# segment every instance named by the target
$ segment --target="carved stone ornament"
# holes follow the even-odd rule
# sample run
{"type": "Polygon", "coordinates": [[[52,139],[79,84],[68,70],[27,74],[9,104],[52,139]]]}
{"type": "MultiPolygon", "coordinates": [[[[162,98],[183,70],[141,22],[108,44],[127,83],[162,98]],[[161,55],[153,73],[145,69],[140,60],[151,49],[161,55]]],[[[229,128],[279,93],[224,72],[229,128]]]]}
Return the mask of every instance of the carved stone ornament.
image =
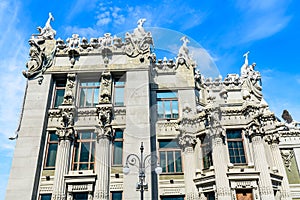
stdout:
{"type": "Polygon", "coordinates": [[[292,158],[294,157],[294,153],[293,150],[287,149],[282,149],[281,151],[281,155],[283,159],[285,167],[290,171],[291,171],[292,158]]]}
{"type": "Polygon", "coordinates": [[[180,66],[178,65],[185,65],[189,70],[190,66],[195,67],[196,65],[194,61],[193,61],[189,55],[189,50],[187,46],[187,45],[190,41],[188,40],[186,36],[184,36],[179,40],[183,41],[183,43],[179,50],[176,61],[176,65],[175,69],[176,69],[180,66]]]}
{"type": "Polygon", "coordinates": [[[104,128],[105,127],[110,125],[111,123],[112,107],[113,106],[107,105],[103,106],[101,106],[97,107],[98,116],[99,120],[99,123],[100,127],[104,128]]]}
{"type": "Polygon", "coordinates": [[[66,50],[68,51],[69,57],[70,62],[73,67],[76,61],[77,59],[78,61],[79,51],[80,39],[78,34],[72,34],[72,38],[69,38],[65,41],[67,41],[68,47],[66,50]]]}
{"type": "Polygon", "coordinates": [[[100,94],[99,103],[102,104],[107,104],[111,103],[111,99],[112,85],[112,80],[111,73],[109,72],[103,72],[101,75],[101,83],[100,94]]]}
{"type": "Polygon", "coordinates": [[[50,67],[52,66],[53,61],[56,51],[56,49],[55,42],[48,42],[43,39],[30,38],[29,43],[30,47],[31,45],[29,52],[30,59],[31,60],[27,61],[26,66],[28,69],[27,71],[22,71],[23,75],[30,80],[37,79],[38,77],[39,81],[39,84],[41,84],[43,79],[43,75],[46,70],[50,67]],[[48,47],[53,47],[53,48],[50,53],[49,51],[45,48],[48,47]]]}
{"type": "Polygon", "coordinates": [[[74,131],[73,127],[74,123],[74,111],[75,111],[74,107],[62,107],[64,108],[59,108],[61,109],[60,118],[60,123],[61,123],[59,127],[57,127],[57,135],[58,135],[60,140],[63,139],[72,139],[74,131]]]}
{"type": "Polygon", "coordinates": [[[53,21],[54,21],[54,19],[53,15],[49,12],[49,16],[47,21],[46,22],[45,26],[43,28],[39,27],[41,26],[37,27],[37,30],[41,33],[32,35],[35,36],[37,36],[37,38],[42,39],[50,39],[50,40],[54,39],[55,35],[56,35],[56,31],[52,28],[50,22],[53,21]]]}
{"type": "Polygon", "coordinates": [[[76,74],[72,73],[71,73],[67,75],[67,81],[65,90],[64,99],[62,104],[65,105],[73,105],[74,102],[75,88],[76,74]]]}
{"type": "Polygon", "coordinates": [[[178,144],[183,148],[189,147],[193,147],[196,143],[196,136],[194,134],[186,133],[181,132],[178,136],[178,144]]]}
{"type": "Polygon", "coordinates": [[[147,19],[141,19],[136,23],[138,24],[137,28],[135,28],[133,33],[131,34],[127,32],[125,36],[125,45],[124,50],[126,54],[130,57],[137,57],[138,55],[142,55],[147,53],[150,52],[150,46],[153,45],[153,41],[151,33],[144,30],[143,25],[146,20],[147,19]]]}

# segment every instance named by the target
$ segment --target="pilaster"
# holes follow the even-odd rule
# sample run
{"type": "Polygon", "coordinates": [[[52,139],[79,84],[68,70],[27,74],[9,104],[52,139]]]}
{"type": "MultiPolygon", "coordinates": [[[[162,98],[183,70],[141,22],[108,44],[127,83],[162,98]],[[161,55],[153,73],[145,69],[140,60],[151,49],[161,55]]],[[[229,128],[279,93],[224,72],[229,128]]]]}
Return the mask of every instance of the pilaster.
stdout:
{"type": "Polygon", "coordinates": [[[184,163],[188,163],[188,167],[185,167],[184,170],[185,187],[186,193],[186,200],[196,200],[200,199],[198,194],[197,189],[193,181],[195,177],[196,168],[194,167],[196,166],[194,157],[194,148],[196,141],[196,140],[195,136],[184,133],[186,134],[181,134],[179,137],[179,143],[182,147],[184,154],[184,163]]]}
{"type": "Polygon", "coordinates": [[[56,134],[57,134],[59,138],[59,142],[57,150],[57,155],[56,159],[55,168],[54,180],[53,189],[52,200],[65,200],[66,198],[66,185],[65,181],[64,176],[68,174],[71,148],[71,144],[73,140],[74,132],[73,125],[74,121],[73,120],[74,112],[75,110],[73,106],[62,106],[60,107],[61,111],[61,116],[60,118],[61,122],[61,126],[57,128],[56,134]]]}
{"type": "Polygon", "coordinates": [[[225,200],[231,200],[231,192],[227,175],[226,176],[227,170],[227,160],[225,156],[224,155],[224,146],[223,139],[220,134],[214,134],[212,141],[213,146],[212,155],[214,163],[214,167],[216,180],[216,196],[218,199],[225,200]]]}
{"type": "Polygon", "coordinates": [[[95,171],[97,175],[97,179],[95,189],[94,200],[109,200],[109,195],[110,173],[110,163],[111,165],[110,156],[112,129],[110,124],[111,118],[112,107],[107,104],[103,105],[99,105],[98,108],[99,118],[99,122],[100,126],[97,126],[95,131],[97,135],[96,149],[95,156],[95,171]]]}
{"type": "Polygon", "coordinates": [[[252,135],[252,140],[253,150],[254,162],[256,169],[256,170],[260,172],[260,176],[258,182],[261,199],[262,200],[275,200],[275,198],[273,192],[272,184],[268,165],[264,147],[262,137],[260,134],[256,134],[252,135]]]}
{"type": "Polygon", "coordinates": [[[270,149],[272,154],[273,162],[274,166],[278,169],[279,173],[283,176],[282,185],[281,183],[280,199],[283,200],[292,200],[290,190],[287,176],[284,165],[282,160],[278,142],[279,142],[279,134],[276,140],[271,140],[270,143],[270,149]]]}

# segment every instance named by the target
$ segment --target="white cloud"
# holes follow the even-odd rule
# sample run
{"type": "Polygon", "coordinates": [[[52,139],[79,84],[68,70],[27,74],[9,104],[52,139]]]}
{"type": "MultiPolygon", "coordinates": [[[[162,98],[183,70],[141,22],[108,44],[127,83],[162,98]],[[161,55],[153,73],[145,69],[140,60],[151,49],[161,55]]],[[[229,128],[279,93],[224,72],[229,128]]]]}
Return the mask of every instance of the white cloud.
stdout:
{"type": "Polygon", "coordinates": [[[273,35],[279,32],[287,26],[292,17],[286,13],[286,11],[290,2],[289,1],[273,0],[260,1],[252,0],[246,2],[241,0],[237,2],[237,6],[240,12],[240,20],[237,24],[237,27],[241,28],[241,36],[242,34],[241,42],[247,42],[262,39],[273,35]]]}

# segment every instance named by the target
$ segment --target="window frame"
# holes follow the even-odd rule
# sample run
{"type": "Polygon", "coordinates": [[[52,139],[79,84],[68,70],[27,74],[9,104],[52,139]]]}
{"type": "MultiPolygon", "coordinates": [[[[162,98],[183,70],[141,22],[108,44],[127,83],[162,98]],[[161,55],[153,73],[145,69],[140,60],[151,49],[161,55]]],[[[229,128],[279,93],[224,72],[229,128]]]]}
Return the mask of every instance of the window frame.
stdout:
{"type": "Polygon", "coordinates": [[[229,158],[229,162],[234,165],[247,165],[248,161],[247,159],[246,150],[244,142],[244,135],[242,129],[227,129],[226,132],[226,137],[227,147],[229,158]],[[228,138],[229,131],[230,132],[235,133],[233,132],[238,131],[240,132],[241,137],[235,138],[228,138]],[[235,147],[230,148],[229,145],[229,143],[236,144],[241,144],[242,146],[242,148],[235,148],[235,147]],[[233,150],[237,149],[238,153],[238,155],[231,155],[230,153],[230,149],[234,149],[233,150]],[[231,158],[235,159],[235,161],[238,156],[240,160],[240,162],[232,162],[231,158]],[[240,150],[242,149],[243,153],[242,155],[240,152],[240,150]],[[241,161],[243,160],[244,157],[245,162],[241,161]]]}
{"type": "Polygon", "coordinates": [[[157,91],[156,92],[156,96],[157,114],[157,119],[161,120],[165,120],[178,119],[179,117],[179,104],[178,95],[178,91],[169,91],[159,90],[157,91]],[[158,97],[159,94],[164,94],[164,92],[167,96],[169,96],[167,95],[172,93],[176,96],[174,97],[158,97]],[[167,117],[165,105],[169,105],[170,107],[170,117],[167,117]],[[159,102],[162,102],[162,117],[160,116],[159,109],[160,109],[159,102]],[[176,108],[174,108],[173,104],[173,100],[175,102],[177,102],[177,104],[176,108]],[[177,113],[173,113],[173,108],[175,109],[177,109],[177,113]]]}
{"type": "Polygon", "coordinates": [[[43,169],[46,170],[53,170],[55,169],[55,165],[57,156],[57,151],[59,143],[59,138],[56,134],[56,131],[48,131],[46,145],[44,160],[44,165],[43,169]],[[54,166],[47,166],[49,153],[49,149],[51,145],[56,145],[54,144],[58,145],[56,147],[56,153],[55,157],[54,166]],[[56,135],[57,139],[58,140],[51,140],[51,136],[52,134],[56,135]]]}
{"type": "Polygon", "coordinates": [[[52,194],[50,193],[46,193],[44,194],[40,194],[39,196],[39,200],[43,200],[43,196],[47,196],[51,198],[49,199],[51,200],[52,196],[52,194]]]}
{"type": "Polygon", "coordinates": [[[213,167],[212,151],[212,144],[210,140],[209,142],[209,138],[206,138],[206,137],[201,140],[201,146],[200,144],[201,149],[202,159],[202,163],[203,169],[209,169],[212,165],[213,167]],[[209,146],[211,146],[210,151],[209,150],[209,146]],[[207,161],[205,161],[205,158],[207,158],[207,161]],[[206,163],[208,163],[207,167],[206,164],[206,163]]]}
{"type": "Polygon", "coordinates": [[[97,137],[95,132],[91,130],[84,130],[76,132],[74,145],[72,157],[71,169],[74,171],[87,170],[94,170],[95,168],[95,163],[96,143],[96,137],[97,137]],[[80,161],[81,157],[83,143],[89,143],[89,152],[88,150],[89,157],[87,162],[84,162],[80,161]],[[82,137],[82,133],[89,133],[91,137],[87,138],[80,138],[82,137]],[[87,169],[80,169],[80,166],[83,164],[87,164],[87,169]],[[77,149],[79,149],[78,151],[77,153],[77,149]]]}
{"type": "Polygon", "coordinates": [[[123,77],[117,77],[113,79],[114,88],[113,95],[113,105],[117,107],[120,107],[125,106],[125,90],[126,78],[122,76],[123,77]],[[122,102],[116,102],[117,96],[118,96],[117,94],[117,90],[119,89],[123,89],[123,97],[122,102]],[[123,83],[122,85],[116,84],[118,83],[123,83]]]}
{"type": "MultiPolygon", "coordinates": [[[[121,200],[123,200],[123,191],[111,191],[110,194],[110,200],[115,200],[113,197],[113,194],[116,193],[121,193],[121,200]]],[[[119,199],[115,199],[117,200],[119,199]]]]}
{"type": "Polygon", "coordinates": [[[67,80],[63,78],[58,78],[60,79],[55,79],[54,82],[53,96],[52,99],[52,106],[50,107],[54,108],[57,108],[63,104],[65,92],[67,80]],[[62,90],[64,91],[63,94],[61,103],[56,104],[57,100],[56,98],[57,96],[58,90],[62,90]],[[57,86],[59,85],[58,82],[59,82],[65,86],[57,86]]]}
{"type": "MultiPolygon", "coordinates": [[[[79,108],[92,108],[99,104],[99,100],[101,83],[101,79],[99,78],[94,78],[86,79],[88,78],[83,78],[79,80],[78,87],[78,91],[77,96],[78,96],[77,100],[78,102],[77,104],[79,108]],[[86,89],[84,90],[86,91],[89,89],[93,90],[92,91],[91,98],[91,105],[89,106],[87,106],[86,95],[87,97],[86,93],[83,102],[84,102],[82,106],[81,104],[82,98],[81,100],[82,89],[86,89]],[[98,93],[96,97],[97,98],[97,102],[95,104],[95,89],[98,89],[98,93]],[[81,85],[84,83],[91,83],[95,84],[91,86],[85,85],[86,86],[81,85]]],[[[89,93],[88,92],[84,92],[87,93],[89,93]]]]}
{"type": "Polygon", "coordinates": [[[112,148],[112,166],[123,166],[123,157],[124,153],[123,155],[124,145],[124,130],[122,129],[116,129],[114,135],[114,138],[112,148]],[[115,156],[115,142],[121,142],[122,146],[122,147],[121,151],[122,149],[121,163],[117,163],[113,162],[116,160],[114,160],[115,156]],[[120,137],[117,138],[115,136],[116,136],[116,132],[118,131],[122,132],[122,138],[118,138],[120,137]]]}
{"type": "Polygon", "coordinates": [[[159,140],[158,143],[158,149],[159,157],[158,155],[160,165],[162,168],[162,174],[182,174],[184,170],[183,169],[182,155],[182,151],[178,145],[177,143],[176,146],[177,147],[170,147],[164,148],[166,147],[160,147],[160,142],[169,142],[169,144],[174,142],[175,144],[175,141],[171,140],[159,140]],[[171,163],[173,166],[173,171],[170,171],[169,169],[170,161],[168,157],[168,153],[171,152],[172,152],[172,158],[171,163]],[[177,170],[177,161],[176,152],[178,153],[179,151],[180,165],[180,171],[177,170]],[[161,153],[165,153],[164,154],[165,161],[163,163],[161,153]]]}

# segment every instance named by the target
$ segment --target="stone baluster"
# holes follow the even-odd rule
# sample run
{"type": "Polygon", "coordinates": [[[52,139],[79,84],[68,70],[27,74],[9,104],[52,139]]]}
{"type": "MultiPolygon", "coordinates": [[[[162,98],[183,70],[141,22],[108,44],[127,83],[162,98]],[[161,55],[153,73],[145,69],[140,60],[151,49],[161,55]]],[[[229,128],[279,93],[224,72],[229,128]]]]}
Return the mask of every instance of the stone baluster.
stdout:
{"type": "Polygon", "coordinates": [[[273,192],[272,184],[268,165],[264,147],[264,142],[261,135],[259,134],[253,134],[252,137],[253,152],[254,162],[256,170],[260,172],[259,181],[258,179],[259,190],[261,198],[261,200],[275,200],[275,198],[273,192]]]}
{"type": "Polygon", "coordinates": [[[273,165],[277,168],[279,172],[283,177],[282,184],[281,183],[280,199],[283,200],[292,200],[288,181],[287,176],[284,165],[282,160],[280,151],[279,146],[279,135],[272,135],[276,137],[272,137],[271,140],[269,140],[270,148],[273,160],[273,165]]]}

